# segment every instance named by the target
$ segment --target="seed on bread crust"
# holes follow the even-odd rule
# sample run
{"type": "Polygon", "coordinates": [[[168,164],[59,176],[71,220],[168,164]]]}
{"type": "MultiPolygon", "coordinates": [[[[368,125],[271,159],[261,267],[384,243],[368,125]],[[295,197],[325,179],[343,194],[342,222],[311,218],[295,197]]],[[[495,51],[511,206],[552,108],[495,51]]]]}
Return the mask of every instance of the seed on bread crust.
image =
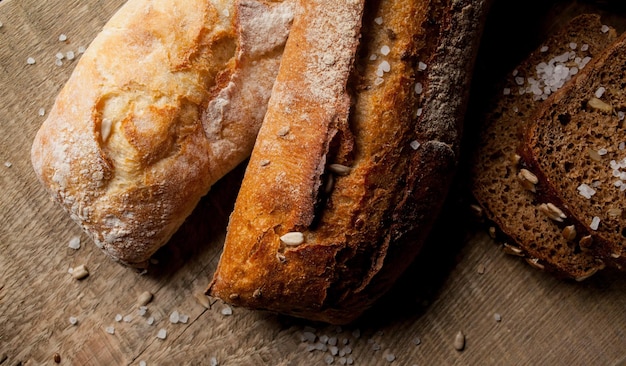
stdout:
{"type": "Polygon", "coordinates": [[[588,236],[584,236],[579,242],[579,245],[582,250],[588,250],[593,242],[593,239],[591,235],[586,235],[588,236]]]}
{"type": "Polygon", "coordinates": [[[535,187],[537,183],[538,185],[539,180],[535,174],[526,169],[521,169],[518,174],[518,178],[524,188],[525,189],[533,192],[537,192],[535,187]]]}
{"type": "Polygon", "coordinates": [[[545,268],[543,264],[539,263],[539,259],[535,258],[525,258],[526,262],[533,267],[540,270],[544,270],[544,268],[545,268]]]}
{"type": "Polygon", "coordinates": [[[607,103],[597,98],[593,97],[587,102],[587,106],[594,109],[604,112],[610,113],[613,111],[613,107],[607,103]]]}

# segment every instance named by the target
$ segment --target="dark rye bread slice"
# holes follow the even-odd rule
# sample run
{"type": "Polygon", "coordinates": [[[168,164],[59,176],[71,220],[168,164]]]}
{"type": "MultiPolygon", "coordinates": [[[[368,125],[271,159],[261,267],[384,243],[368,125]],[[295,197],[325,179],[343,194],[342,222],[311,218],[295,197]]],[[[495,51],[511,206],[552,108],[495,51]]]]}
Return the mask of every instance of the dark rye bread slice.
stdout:
{"type": "Polygon", "coordinates": [[[579,232],[575,238],[571,238],[572,231],[569,222],[557,222],[541,211],[546,209],[538,203],[532,189],[533,176],[521,171],[516,150],[522,137],[525,122],[545,100],[545,85],[537,83],[543,78],[537,73],[537,66],[546,64],[582,67],[589,57],[597,54],[615,38],[615,31],[600,32],[602,25],[598,15],[583,15],[573,19],[563,29],[552,35],[508,76],[500,95],[495,98],[492,109],[486,113],[472,168],[472,192],[487,216],[514,245],[504,244],[508,252],[524,256],[531,265],[554,273],[560,276],[581,280],[587,278],[605,266],[591,254],[580,250],[577,243],[585,232],[579,232]],[[572,52],[575,56],[569,59],[572,52]]]}
{"type": "Polygon", "coordinates": [[[549,202],[562,209],[564,213],[591,230],[594,241],[585,249],[604,259],[607,264],[626,269],[626,128],[625,124],[626,100],[626,33],[589,64],[574,81],[549,98],[529,123],[521,153],[523,160],[539,179],[538,192],[540,199],[549,202]]]}

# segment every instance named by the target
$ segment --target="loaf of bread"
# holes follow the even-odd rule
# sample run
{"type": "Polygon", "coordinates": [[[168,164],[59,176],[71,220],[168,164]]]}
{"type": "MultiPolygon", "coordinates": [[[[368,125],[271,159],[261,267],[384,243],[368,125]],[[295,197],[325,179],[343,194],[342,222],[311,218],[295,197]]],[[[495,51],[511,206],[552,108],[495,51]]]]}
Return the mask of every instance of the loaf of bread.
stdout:
{"type": "MultiPolygon", "coordinates": [[[[591,253],[580,249],[580,245],[588,240],[589,230],[574,224],[570,218],[564,217],[537,197],[543,188],[536,175],[521,164],[517,149],[529,120],[539,110],[552,110],[544,101],[551,94],[565,85],[581,69],[586,69],[588,61],[597,55],[615,39],[615,30],[607,28],[605,33],[598,15],[582,15],[574,19],[562,29],[549,37],[525,60],[511,72],[491,107],[484,117],[484,126],[481,131],[479,144],[474,155],[472,179],[472,192],[482,207],[488,219],[492,220],[504,235],[504,251],[525,257],[529,264],[561,276],[584,280],[604,267],[604,262],[591,253]]],[[[564,159],[546,151],[541,157],[548,164],[564,159]]]]}
{"type": "Polygon", "coordinates": [[[475,54],[489,0],[442,1],[418,0],[358,1],[338,2],[333,0],[297,1],[296,14],[266,115],[249,163],[229,224],[223,253],[207,293],[235,305],[268,310],[336,324],[352,322],[385,293],[418,253],[446,194],[458,160],[460,134],[475,54]]]}
{"type": "Polygon", "coordinates": [[[600,258],[606,263],[624,269],[626,265],[626,151],[626,137],[624,130],[626,107],[626,96],[623,89],[626,84],[626,34],[624,34],[589,64],[574,81],[550,97],[533,117],[529,124],[521,151],[522,160],[538,178],[538,199],[559,209],[564,215],[592,233],[592,240],[579,244],[580,250],[591,253],[600,258]]]}
{"type": "Polygon", "coordinates": [[[132,266],[143,267],[151,255],[171,237],[213,183],[249,156],[264,114],[293,16],[293,4],[289,1],[250,0],[209,2],[203,1],[130,0],[112,18],[84,53],[35,138],[31,155],[35,171],[44,186],[105,252],[115,259],[132,266]]]}

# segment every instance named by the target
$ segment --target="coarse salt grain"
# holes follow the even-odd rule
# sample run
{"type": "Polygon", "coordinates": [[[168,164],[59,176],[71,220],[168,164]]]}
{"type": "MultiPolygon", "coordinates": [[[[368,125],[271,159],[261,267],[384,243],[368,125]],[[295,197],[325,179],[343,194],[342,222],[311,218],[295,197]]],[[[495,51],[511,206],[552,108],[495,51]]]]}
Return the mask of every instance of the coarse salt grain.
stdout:
{"type": "Polygon", "coordinates": [[[223,315],[228,316],[232,315],[232,308],[228,306],[224,306],[226,307],[222,308],[221,313],[223,315]]]}
{"type": "Polygon", "coordinates": [[[179,318],[179,322],[185,324],[188,322],[189,318],[189,316],[184,314],[180,314],[179,318]]]}
{"type": "Polygon", "coordinates": [[[69,60],[73,60],[75,57],[75,55],[73,51],[68,51],[66,54],[66,58],[69,60]]]}
{"type": "Polygon", "coordinates": [[[375,61],[377,59],[377,55],[375,54],[371,54],[369,58],[370,61],[375,61]]]}
{"type": "Polygon", "coordinates": [[[213,356],[213,357],[210,358],[210,366],[218,366],[219,364],[217,358],[213,356]]]}
{"type": "Polygon", "coordinates": [[[581,51],[585,52],[589,50],[589,45],[587,44],[583,44],[580,49],[581,51]]]}
{"type": "Polygon", "coordinates": [[[548,46],[543,46],[540,48],[540,52],[544,53],[548,51],[549,47],[548,49],[548,46]]]}
{"type": "Polygon", "coordinates": [[[579,194],[588,199],[589,199],[597,192],[593,188],[588,185],[584,183],[577,187],[577,189],[579,192],[579,194]]]}
{"type": "Polygon", "coordinates": [[[147,365],[146,361],[142,360],[139,362],[139,366],[147,366],[147,365]]]}
{"type": "Polygon", "coordinates": [[[380,50],[380,52],[381,54],[386,56],[387,55],[390,53],[390,47],[386,45],[383,45],[380,50]]]}
{"type": "Polygon", "coordinates": [[[32,57],[28,57],[26,61],[28,63],[26,64],[32,65],[36,63],[36,60],[32,57]]]}
{"type": "Polygon", "coordinates": [[[45,108],[40,108],[38,111],[38,115],[40,116],[44,116],[45,114],[45,108]]]}
{"type": "Polygon", "coordinates": [[[56,66],[60,66],[59,67],[63,65],[63,64],[62,60],[57,58],[54,63],[56,66]]]}
{"type": "Polygon", "coordinates": [[[80,249],[80,245],[81,241],[79,236],[74,236],[69,240],[68,247],[72,249],[76,250],[80,249]]]}
{"type": "Polygon", "coordinates": [[[420,146],[420,143],[416,140],[414,140],[410,142],[410,146],[413,150],[417,150],[420,146]]]}
{"type": "Polygon", "coordinates": [[[153,325],[155,320],[154,317],[150,316],[152,317],[149,317],[146,321],[148,325],[153,325]]]}
{"type": "Polygon", "coordinates": [[[389,362],[393,362],[396,358],[394,354],[392,353],[387,353],[385,356],[385,360],[389,362]]]}
{"type": "Polygon", "coordinates": [[[120,322],[122,321],[123,317],[121,314],[117,314],[115,317],[115,321],[120,322]]]}
{"type": "Polygon", "coordinates": [[[55,56],[56,59],[62,59],[66,56],[61,52],[57,52],[55,56]]]}
{"type": "Polygon", "coordinates": [[[418,69],[419,71],[423,71],[427,69],[427,64],[421,61],[419,62],[418,63],[418,69]]]}
{"type": "Polygon", "coordinates": [[[577,47],[577,43],[573,42],[571,42],[570,41],[569,46],[572,50],[575,50],[577,47]]]}
{"type": "Polygon", "coordinates": [[[130,315],[126,315],[123,317],[123,321],[127,323],[129,323],[133,320],[133,316],[129,314],[130,315]]]}
{"type": "Polygon", "coordinates": [[[596,216],[594,216],[591,222],[590,227],[593,230],[597,230],[599,226],[600,222],[600,218],[596,216]]]}
{"type": "Polygon", "coordinates": [[[174,311],[170,314],[169,318],[169,321],[173,324],[175,324],[179,322],[179,315],[178,311],[174,311]]]}
{"type": "Polygon", "coordinates": [[[3,23],[1,21],[0,24],[0,28],[3,27],[3,23]]]}
{"type": "Polygon", "coordinates": [[[605,155],[609,152],[608,151],[606,148],[602,148],[598,150],[598,154],[601,156],[605,155]]]}
{"type": "Polygon", "coordinates": [[[605,92],[607,90],[603,87],[601,86],[595,91],[595,95],[597,98],[601,98],[605,92]]]}
{"type": "Polygon", "coordinates": [[[510,95],[511,93],[511,89],[509,88],[504,88],[503,91],[503,95],[510,95]]]}
{"type": "Polygon", "coordinates": [[[70,324],[72,325],[76,325],[78,323],[78,319],[76,317],[72,316],[70,316],[69,319],[70,324]]]}
{"type": "Polygon", "coordinates": [[[110,334],[114,334],[115,332],[115,331],[114,327],[110,326],[106,328],[105,331],[110,334]]]}
{"type": "Polygon", "coordinates": [[[380,25],[384,22],[383,21],[382,17],[378,17],[374,19],[375,23],[379,25],[380,25]]]}
{"type": "Polygon", "coordinates": [[[423,110],[422,108],[418,108],[416,111],[415,116],[418,117],[422,115],[423,110]]]}
{"type": "Polygon", "coordinates": [[[84,53],[86,51],[86,47],[84,46],[80,46],[77,48],[77,52],[80,54],[84,53]]]}
{"type": "Polygon", "coordinates": [[[422,83],[418,82],[417,84],[416,82],[414,89],[415,93],[419,95],[420,94],[423,92],[423,87],[422,83]]]}
{"type": "Polygon", "coordinates": [[[624,150],[626,147],[626,142],[620,142],[618,146],[619,151],[620,150],[624,150]]]}
{"type": "Polygon", "coordinates": [[[162,328],[158,331],[158,332],[156,337],[162,340],[166,339],[167,335],[167,333],[166,329],[162,328]]]}
{"type": "Polygon", "coordinates": [[[5,167],[10,168],[12,165],[12,163],[8,161],[7,160],[4,164],[5,167]]]}
{"type": "Polygon", "coordinates": [[[602,25],[601,28],[601,32],[603,33],[607,33],[610,29],[608,25],[602,25]]]}
{"type": "Polygon", "coordinates": [[[63,42],[67,40],[67,36],[64,34],[60,34],[58,40],[62,42],[63,42]]]}

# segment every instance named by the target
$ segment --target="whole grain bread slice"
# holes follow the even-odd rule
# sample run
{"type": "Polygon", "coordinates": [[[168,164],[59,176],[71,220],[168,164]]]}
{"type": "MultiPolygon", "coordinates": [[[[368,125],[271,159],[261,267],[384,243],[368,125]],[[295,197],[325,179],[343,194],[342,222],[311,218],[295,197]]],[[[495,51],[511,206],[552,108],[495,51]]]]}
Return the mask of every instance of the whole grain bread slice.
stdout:
{"type": "Polygon", "coordinates": [[[561,208],[566,215],[590,230],[594,241],[582,248],[618,268],[626,268],[626,130],[624,126],[626,109],[626,34],[624,34],[589,64],[574,81],[550,97],[529,122],[525,138],[520,150],[524,162],[539,179],[537,187],[539,199],[561,208]]]}
{"type": "Polygon", "coordinates": [[[565,277],[581,280],[587,278],[603,268],[604,264],[591,253],[580,250],[578,242],[588,235],[551,210],[552,206],[540,204],[534,192],[537,178],[527,170],[521,168],[516,149],[522,137],[525,121],[540,107],[551,92],[561,87],[587,63],[591,57],[597,54],[615,38],[615,31],[601,32],[602,26],[599,15],[581,15],[570,21],[564,28],[552,35],[508,76],[500,93],[491,104],[493,108],[484,115],[482,128],[472,167],[472,192],[488,218],[496,224],[509,242],[503,246],[507,252],[525,257],[529,264],[565,277]],[[546,85],[547,71],[560,73],[561,77],[557,83],[546,85]]]}

